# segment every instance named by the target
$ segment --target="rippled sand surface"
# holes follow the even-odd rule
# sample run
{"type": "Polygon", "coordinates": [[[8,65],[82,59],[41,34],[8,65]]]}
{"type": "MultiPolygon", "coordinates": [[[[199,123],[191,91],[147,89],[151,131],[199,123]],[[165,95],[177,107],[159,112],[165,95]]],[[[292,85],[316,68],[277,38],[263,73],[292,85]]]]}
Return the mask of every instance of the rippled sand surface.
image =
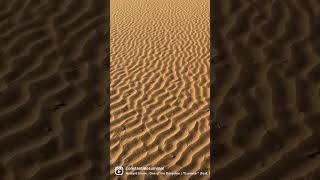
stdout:
{"type": "Polygon", "coordinates": [[[106,153],[107,135],[106,111],[107,99],[108,71],[105,67],[107,54],[105,50],[108,43],[105,33],[105,22],[107,1],[78,0],[38,1],[10,0],[0,0],[0,7],[0,135],[0,180],[33,180],[66,179],[88,180],[103,179],[106,175],[106,162],[108,158],[106,153]]]}
{"type": "Polygon", "coordinates": [[[259,1],[248,1],[224,0],[213,3],[214,21],[214,45],[219,53],[211,65],[214,71],[215,85],[214,92],[216,123],[214,147],[214,159],[213,176],[218,180],[222,179],[233,180],[280,180],[295,179],[300,180],[310,179],[315,180],[320,179],[319,135],[320,123],[320,56],[319,31],[320,1],[315,0],[259,1]]]}
{"type": "Polygon", "coordinates": [[[110,29],[111,56],[110,71],[111,80],[110,91],[111,125],[110,129],[111,151],[111,174],[114,174],[114,167],[119,165],[126,166],[164,166],[167,171],[208,171],[210,164],[210,130],[209,126],[210,116],[209,104],[210,94],[210,29],[209,0],[111,0],[110,29]]]}

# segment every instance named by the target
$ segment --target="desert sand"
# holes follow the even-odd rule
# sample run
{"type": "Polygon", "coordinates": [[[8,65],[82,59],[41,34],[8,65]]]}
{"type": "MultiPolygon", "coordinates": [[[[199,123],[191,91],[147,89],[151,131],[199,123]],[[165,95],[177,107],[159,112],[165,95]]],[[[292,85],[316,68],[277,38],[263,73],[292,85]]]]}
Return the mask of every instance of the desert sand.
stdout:
{"type": "Polygon", "coordinates": [[[215,117],[214,140],[213,144],[214,152],[214,163],[212,176],[218,180],[287,180],[295,179],[302,180],[306,179],[315,180],[320,179],[320,151],[319,143],[320,97],[319,28],[320,2],[313,0],[290,0],[284,1],[262,0],[250,1],[225,0],[221,1],[214,1],[212,12],[213,16],[213,45],[219,53],[212,61],[213,77],[215,83],[213,96],[215,117]]]}
{"type": "MultiPolygon", "coordinates": [[[[166,171],[209,171],[210,165],[210,108],[209,104],[210,94],[210,14],[209,0],[111,0],[110,5],[110,110],[111,114],[110,127],[110,149],[111,165],[110,172],[114,174],[114,166],[163,166],[166,171]]],[[[202,179],[208,179],[208,176],[203,176],[202,179]]]]}
{"type": "Polygon", "coordinates": [[[2,0],[0,4],[0,137],[0,180],[25,180],[74,179],[81,180],[85,179],[94,180],[107,179],[107,150],[106,146],[108,138],[106,115],[108,76],[106,69],[106,47],[107,41],[105,34],[106,1],[76,0],[40,1],[2,0]]]}

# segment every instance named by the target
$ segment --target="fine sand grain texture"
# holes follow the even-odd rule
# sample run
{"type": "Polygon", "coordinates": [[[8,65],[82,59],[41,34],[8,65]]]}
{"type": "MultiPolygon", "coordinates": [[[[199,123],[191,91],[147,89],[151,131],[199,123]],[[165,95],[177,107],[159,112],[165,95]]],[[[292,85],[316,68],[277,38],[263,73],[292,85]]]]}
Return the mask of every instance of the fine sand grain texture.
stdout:
{"type": "Polygon", "coordinates": [[[240,179],[273,180],[309,179],[316,180],[320,179],[320,38],[319,33],[320,1],[314,0],[288,0],[284,1],[268,0],[225,0],[221,1],[215,1],[212,10],[214,27],[213,34],[215,39],[213,44],[218,52],[212,63],[214,83],[215,125],[214,132],[214,159],[213,176],[218,180],[236,180],[240,179]]]}
{"type": "Polygon", "coordinates": [[[105,34],[106,5],[107,1],[93,0],[55,0],[51,1],[33,0],[0,0],[0,180],[86,180],[96,180],[107,179],[107,131],[106,108],[107,90],[106,51],[107,44],[105,34]]]}
{"type": "MultiPolygon", "coordinates": [[[[187,172],[208,171],[210,166],[210,113],[209,109],[210,87],[210,29],[209,0],[111,0],[110,13],[111,57],[110,68],[111,83],[110,102],[111,113],[110,138],[111,174],[114,174],[114,166],[163,166],[167,172],[183,171],[187,172]]],[[[210,176],[203,176],[198,179],[208,179],[210,176]]]]}

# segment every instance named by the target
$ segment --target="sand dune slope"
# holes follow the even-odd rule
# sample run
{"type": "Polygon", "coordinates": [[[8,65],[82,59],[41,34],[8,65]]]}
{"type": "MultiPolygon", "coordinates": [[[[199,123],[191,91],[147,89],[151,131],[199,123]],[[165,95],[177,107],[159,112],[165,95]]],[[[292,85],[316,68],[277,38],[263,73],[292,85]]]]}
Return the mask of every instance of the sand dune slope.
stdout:
{"type": "Polygon", "coordinates": [[[110,68],[111,82],[110,87],[111,129],[111,174],[115,166],[164,166],[167,170],[178,171],[187,171],[205,170],[209,169],[210,148],[209,113],[210,83],[209,22],[209,1],[187,0],[112,0],[111,5],[111,18],[110,22],[111,34],[111,61],[110,68]]]}

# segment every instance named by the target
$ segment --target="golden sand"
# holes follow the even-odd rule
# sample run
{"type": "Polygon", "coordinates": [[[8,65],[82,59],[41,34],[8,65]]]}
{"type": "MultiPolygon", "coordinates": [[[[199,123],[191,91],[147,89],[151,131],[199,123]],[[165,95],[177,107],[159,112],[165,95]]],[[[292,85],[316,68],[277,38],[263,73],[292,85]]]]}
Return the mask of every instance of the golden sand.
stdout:
{"type": "Polygon", "coordinates": [[[209,169],[210,149],[209,104],[210,94],[210,13],[209,0],[111,0],[110,27],[111,59],[110,66],[111,78],[110,91],[111,125],[110,129],[111,155],[111,173],[114,174],[114,166],[162,166],[171,171],[204,171],[209,169]]]}

